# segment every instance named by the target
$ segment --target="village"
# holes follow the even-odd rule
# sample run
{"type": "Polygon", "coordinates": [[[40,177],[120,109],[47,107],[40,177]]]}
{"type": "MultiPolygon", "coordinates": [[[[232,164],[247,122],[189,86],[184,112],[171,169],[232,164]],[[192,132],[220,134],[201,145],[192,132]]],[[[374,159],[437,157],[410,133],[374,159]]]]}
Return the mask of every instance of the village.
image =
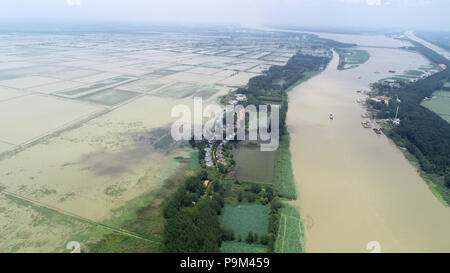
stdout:
{"type": "MultiPolygon", "coordinates": [[[[229,109],[226,109],[218,116],[216,121],[217,125],[222,126],[226,136],[224,140],[222,135],[221,135],[213,129],[211,129],[209,138],[204,136],[202,141],[197,140],[196,143],[202,142],[206,142],[206,146],[207,147],[203,148],[204,152],[204,157],[203,157],[206,167],[219,167],[218,163],[224,167],[229,165],[227,161],[231,160],[224,155],[224,146],[228,144],[230,140],[231,141],[235,139],[236,135],[235,130],[241,126],[245,126],[245,111],[242,107],[237,114],[237,118],[233,126],[235,128],[227,128],[225,121],[226,114],[228,113],[229,109]]],[[[234,99],[229,101],[229,104],[234,106],[241,102],[247,102],[247,97],[243,94],[236,94],[234,99]]]]}

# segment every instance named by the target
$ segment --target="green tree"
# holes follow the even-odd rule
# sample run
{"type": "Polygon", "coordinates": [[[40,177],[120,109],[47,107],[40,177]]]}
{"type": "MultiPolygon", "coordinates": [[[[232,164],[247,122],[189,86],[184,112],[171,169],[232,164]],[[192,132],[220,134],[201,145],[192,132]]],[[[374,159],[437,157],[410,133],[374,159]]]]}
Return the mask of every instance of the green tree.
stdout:
{"type": "Polygon", "coordinates": [[[250,190],[252,192],[256,194],[259,194],[261,190],[261,187],[259,185],[253,184],[252,183],[250,190]]]}
{"type": "Polygon", "coordinates": [[[237,198],[238,202],[242,202],[243,198],[242,192],[240,191],[239,190],[237,198]]]}
{"type": "Polygon", "coordinates": [[[264,245],[268,245],[269,242],[271,238],[270,239],[271,235],[269,234],[265,234],[261,236],[260,239],[260,243],[264,245]]]}
{"type": "Polygon", "coordinates": [[[254,236],[253,232],[250,232],[247,234],[246,241],[248,244],[252,244],[254,241],[254,236]]]}

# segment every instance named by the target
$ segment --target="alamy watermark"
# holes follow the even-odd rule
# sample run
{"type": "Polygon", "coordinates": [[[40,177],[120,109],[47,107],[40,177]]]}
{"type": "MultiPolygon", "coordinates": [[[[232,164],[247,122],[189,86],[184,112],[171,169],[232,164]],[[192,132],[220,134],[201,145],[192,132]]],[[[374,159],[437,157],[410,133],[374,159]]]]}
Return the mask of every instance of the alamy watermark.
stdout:
{"type": "Polygon", "coordinates": [[[209,104],[203,108],[203,99],[195,96],[194,100],[193,113],[187,105],[176,105],[171,112],[172,117],[180,118],[171,126],[171,134],[174,140],[189,140],[193,139],[199,141],[204,140],[213,141],[248,140],[260,142],[260,147],[261,151],[276,151],[279,145],[279,125],[280,105],[261,105],[257,106],[248,104],[245,108],[241,105],[228,105],[224,108],[216,104],[209,104]],[[248,116],[248,126],[246,126],[247,122],[246,116],[248,116]]]}

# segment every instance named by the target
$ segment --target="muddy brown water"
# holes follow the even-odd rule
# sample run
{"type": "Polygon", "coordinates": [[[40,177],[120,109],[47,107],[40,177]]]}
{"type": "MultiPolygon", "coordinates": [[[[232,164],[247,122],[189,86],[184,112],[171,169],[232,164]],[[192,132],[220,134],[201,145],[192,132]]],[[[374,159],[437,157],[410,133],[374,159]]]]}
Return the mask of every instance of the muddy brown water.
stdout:
{"type": "Polygon", "coordinates": [[[370,83],[389,75],[388,69],[401,70],[414,69],[429,62],[417,53],[391,48],[365,48],[371,53],[371,60],[355,69],[337,71],[338,59],[336,52],[328,67],[321,74],[294,88],[289,95],[290,102],[287,122],[291,136],[292,161],[299,199],[294,203],[299,207],[305,224],[306,252],[368,252],[366,245],[373,240],[380,244],[382,252],[450,252],[450,209],[438,201],[412,165],[405,159],[400,150],[384,136],[377,135],[371,130],[362,128],[361,123],[364,110],[355,100],[364,97],[356,90],[367,90],[370,83]],[[329,119],[329,113],[334,113],[334,120],[329,119]]]}

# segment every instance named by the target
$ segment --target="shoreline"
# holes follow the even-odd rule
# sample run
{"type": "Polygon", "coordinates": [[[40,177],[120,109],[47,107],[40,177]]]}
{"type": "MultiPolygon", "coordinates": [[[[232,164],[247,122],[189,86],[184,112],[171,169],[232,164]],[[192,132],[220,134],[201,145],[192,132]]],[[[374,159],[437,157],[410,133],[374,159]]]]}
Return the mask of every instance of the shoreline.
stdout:
{"type": "MultiPolygon", "coordinates": [[[[449,190],[441,187],[446,187],[441,185],[443,182],[438,180],[443,180],[443,178],[435,174],[426,172],[422,169],[416,156],[407,150],[403,150],[404,147],[397,143],[390,133],[392,129],[382,129],[385,135],[396,149],[397,149],[401,152],[403,156],[414,169],[421,178],[436,199],[443,205],[448,208],[450,208],[450,200],[445,200],[450,198],[444,195],[448,194],[444,191],[449,190]]],[[[374,119],[375,121],[380,119],[374,119]]]]}
{"type": "MultiPolygon", "coordinates": [[[[278,232],[275,244],[275,253],[291,253],[293,252],[284,252],[285,239],[286,235],[286,223],[287,219],[297,218],[291,214],[297,214],[299,241],[301,250],[295,253],[306,253],[306,246],[305,221],[299,207],[291,203],[299,202],[300,195],[295,176],[293,171],[291,155],[291,133],[287,124],[287,133],[283,135],[277,153],[277,161],[275,165],[274,180],[280,191],[280,196],[284,196],[282,191],[287,191],[289,193],[293,190],[293,195],[288,194],[286,199],[285,198],[281,199],[283,206],[280,219],[278,232]],[[286,169],[289,171],[280,176],[278,182],[276,175],[286,169]],[[283,157],[287,157],[288,159],[283,162],[283,157]],[[279,157],[282,162],[278,163],[279,157]],[[291,210],[291,212],[285,212],[291,210]],[[280,246],[280,241],[282,245],[280,246]]],[[[322,70],[307,72],[308,74],[305,78],[297,82],[286,90],[288,95],[296,88],[302,84],[307,82],[322,73],[325,69],[322,70]]],[[[331,64],[331,58],[330,61],[327,66],[331,64]]],[[[288,99],[288,108],[289,106],[289,97],[288,99]]]]}
{"type": "MultiPolygon", "coordinates": [[[[338,63],[337,54],[323,73],[290,93],[289,102],[288,127],[292,139],[291,143],[292,161],[299,197],[294,203],[300,210],[305,227],[306,241],[306,252],[366,252],[366,243],[376,240],[381,243],[384,252],[429,250],[440,251],[447,249],[441,240],[445,234],[441,234],[442,228],[448,226],[448,213],[442,205],[434,196],[422,179],[399,152],[397,148],[390,145],[389,140],[361,127],[361,116],[364,112],[363,108],[354,101],[359,97],[356,90],[363,90],[372,82],[384,75],[374,75],[372,71],[381,71],[386,74],[391,64],[381,64],[377,56],[384,57],[385,49],[374,52],[372,61],[354,70],[338,71],[336,67],[338,63]],[[336,115],[332,122],[327,118],[330,111],[336,115]],[[370,76],[357,81],[360,75],[370,76]]],[[[402,60],[392,63],[398,67],[404,62],[402,60]]]]}

